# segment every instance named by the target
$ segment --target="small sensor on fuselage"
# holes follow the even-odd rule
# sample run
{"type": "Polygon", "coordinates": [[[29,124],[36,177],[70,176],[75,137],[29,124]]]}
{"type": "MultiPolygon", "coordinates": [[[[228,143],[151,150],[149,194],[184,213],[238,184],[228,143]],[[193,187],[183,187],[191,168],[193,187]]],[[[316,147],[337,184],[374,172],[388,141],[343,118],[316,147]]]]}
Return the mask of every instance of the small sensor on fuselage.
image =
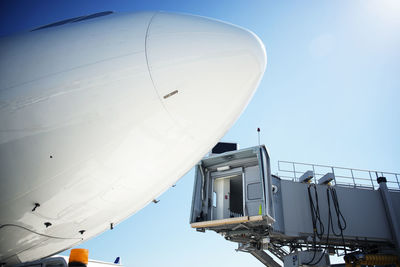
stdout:
{"type": "Polygon", "coordinates": [[[176,91],[173,91],[170,93],[164,96],[163,98],[166,99],[178,93],[178,90],[174,90],[176,91]]]}

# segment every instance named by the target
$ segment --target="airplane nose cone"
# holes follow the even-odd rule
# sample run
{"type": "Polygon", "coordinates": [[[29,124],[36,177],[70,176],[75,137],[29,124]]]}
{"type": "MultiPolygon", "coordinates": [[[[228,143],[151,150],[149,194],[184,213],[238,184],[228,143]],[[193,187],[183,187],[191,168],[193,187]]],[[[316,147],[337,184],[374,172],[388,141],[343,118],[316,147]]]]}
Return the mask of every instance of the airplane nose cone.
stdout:
{"type": "Polygon", "coordinates": [[[149,70],[154,86],[166,110],[178,125],[193,138],[200,139],[210,134],[215,138],[221,138],[243,111],[256,89],[264,72],[266,64],[266,55],[264,45],[256,35],[242,28],[233,25],[202,17],[177,14],[161,13],[156,13],[150,22],[146,37],[146,53],[149,70]]]}

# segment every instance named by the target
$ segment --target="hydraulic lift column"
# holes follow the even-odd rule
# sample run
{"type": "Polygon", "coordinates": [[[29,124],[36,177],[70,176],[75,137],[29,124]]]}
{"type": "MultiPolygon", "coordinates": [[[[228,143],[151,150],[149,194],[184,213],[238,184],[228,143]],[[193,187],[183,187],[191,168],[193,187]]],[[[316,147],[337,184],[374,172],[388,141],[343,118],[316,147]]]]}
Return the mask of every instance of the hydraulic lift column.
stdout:
{"type": "Polygon", "coordinates": [[[396,216],[392,201],[389,193],[387,185],[387,181],[385,177],[379,177],[378,176],[377,181],[379,185],[379,189],[383,202],[385,209],[388,222],[391,230],[393,241],[394,245],[395,244],[398,255],[400,255],[400,225],[398,220],[396,216]]]}

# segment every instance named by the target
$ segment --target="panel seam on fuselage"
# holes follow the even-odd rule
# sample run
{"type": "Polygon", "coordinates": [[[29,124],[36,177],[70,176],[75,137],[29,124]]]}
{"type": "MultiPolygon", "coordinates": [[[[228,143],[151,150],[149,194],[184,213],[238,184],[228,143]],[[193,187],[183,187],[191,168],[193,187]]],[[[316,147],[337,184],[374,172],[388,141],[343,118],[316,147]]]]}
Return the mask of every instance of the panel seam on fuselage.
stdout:
{"type": "Polygon", "coordinates": [[[69,240],[74,239],[83,240],[83,238],[73,237],[61,237],[48,235],[41,233],[38,232],[30,229],[26,227],[20,225],[9,223],[1,225],[0,224],[0,229],[8,226],[9,227],[15,227],[20,228],[35,234],[41,236],[49,238],[58,239],[69,240]]]}
{"type": "Polygon", "coordinates": [[[174,118],[173,117],[169,112],[164,103],[162,98],[159,93],[155,84],[154,80],[149,63],[148,52],[147,46],[149,33],[152,22],[159,12],[155,12],[151,18],[150,17],[149,23],[146,30],[145,39],[145,55],[146,63],[150,79],[154,89],[164,109],[173,121],[175,122],[174,118]]]}
{"type": "MultiPolygon", "coordinates": [[[[166,112],[171,119],[175,124],[177,126],[181,128],[181,129],[185,128],[180,125],[180,124],[171,113],[170,113],[165,104],[162,97],[157,89],[152,73],[151,68],[149,63],[148,52],[148,48],[147,48],[149,33],[151,25],[154,19],[159,12],[155,12],[151,18],[149,22],[148,26],[146,30],[145,41],[145,57],[149,75],[152,84],[157,96],[158,96],[160,102],[166,112]]],[[[185,131],[187,130],[184,130],[185,134],[188,134],[188,136],[192,136],[185,131]]]]}

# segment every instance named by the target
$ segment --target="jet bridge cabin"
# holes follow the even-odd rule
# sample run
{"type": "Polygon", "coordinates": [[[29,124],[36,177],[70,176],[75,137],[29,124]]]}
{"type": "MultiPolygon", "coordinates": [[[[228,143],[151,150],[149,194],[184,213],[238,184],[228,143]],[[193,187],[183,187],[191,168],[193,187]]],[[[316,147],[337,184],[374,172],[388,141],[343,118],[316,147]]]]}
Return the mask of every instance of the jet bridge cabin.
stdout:
{"type": "Polygon", "coordinates": [[[196,170],[190,222],[192,227],[202,231],[206,229],[219,231],[228,230],[232,230],[240,224],[254,227],[259,226],[270,226],[274,221],[270,214],[273,214],[271,196],[271,176],[269,155],[264,145],[252,148],[212,155],[202,160],[196,166],[196,170]]]}

